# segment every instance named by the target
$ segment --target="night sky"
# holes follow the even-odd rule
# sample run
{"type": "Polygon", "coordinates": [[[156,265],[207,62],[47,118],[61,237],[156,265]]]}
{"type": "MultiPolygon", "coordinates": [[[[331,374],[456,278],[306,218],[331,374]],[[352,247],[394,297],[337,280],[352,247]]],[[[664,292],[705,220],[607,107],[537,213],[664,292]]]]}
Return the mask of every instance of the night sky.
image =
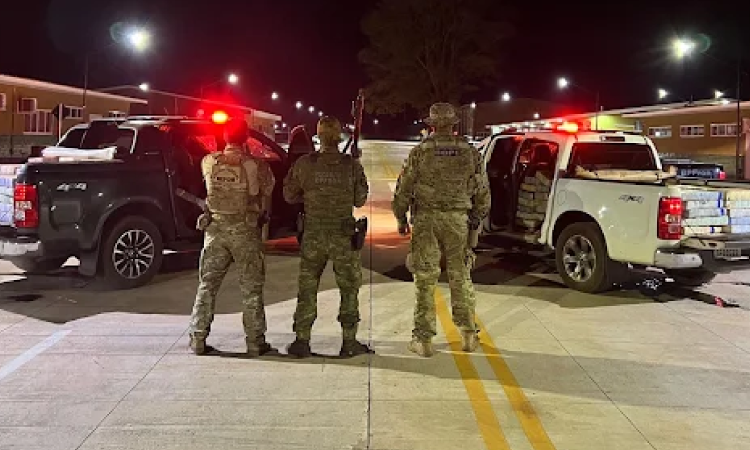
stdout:
{"type": "MultiPolygon", "coordinates": [[[[290,123],[296,121],[293,104],[297,99],[339,116],[348,115],[350,100],[366,82],[356,54],[367,42],[360,32],[360,20],[377,0],[232,0],[194,1],[28,0],[14,3],[13,20],[5,13],[0,35],[0,73],[82,86],[84,50],[96,52],[91,58],[90,86],[99,87],[149,82],[153,88],[197,95],[201,85],[225,76],[230,71],[236,71],[242,79],[238,93],[248,105],[283,114],[290,123]],[[146,25],[154,35],[154,47],[141,56],[112,43],[111,32],[116,23],[146,25]],[[272,91],[279,91],[283,100],[275,104],[269,99],[272,91]]],[[[510,91],[514,97],[531,97],[593,109],[593,96],[581,90],[557,91],[555,79],[562,75],[591,90],[599,90],[604,108],[649,104],[655,101],[657,87],[663,87],[681,99],[710,97],[717,88],[734,97],[737,54],[748,61],[743,70],[750,70],[750,2],[653,0],[649,1],[591,2],[593,9],[581,9],[585,2],[497,1],[497,5],[516,31],[504,44],[500,78],[490,87],[465,101],[497,100],[501,92],[510,91]],[[697,35],[703,33],[712,57],[700,56],[680,65],[671,58],[669,43],[676,35],[697,35]],[[744,41],[744,53],[738,50],[744,41]]],[[[743,99],[750,97],[750,79],[745,78],[743,99]]],[[[405,124],[414,118],[408,114],[395,119],[405,124]]]]}

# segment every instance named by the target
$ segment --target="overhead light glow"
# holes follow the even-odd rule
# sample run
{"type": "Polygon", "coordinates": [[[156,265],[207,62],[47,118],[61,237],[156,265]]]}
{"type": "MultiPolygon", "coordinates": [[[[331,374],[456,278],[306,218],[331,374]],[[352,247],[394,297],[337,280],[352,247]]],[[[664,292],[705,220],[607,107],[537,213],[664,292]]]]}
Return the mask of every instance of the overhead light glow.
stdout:
{"type": "Polygon", "coordinates": [[[677,39],[673,41],[673,50],[677,58],[680,59],[690,55],[695,48],[695,43],[689,40],[681,39],[677,39]]]}
{"type": "Polygon", "coordinates": [[[128,41],[135,49],[140,51],[145,50],[149,46],[151,38],[150,34],[147,30],[137,29],[132,31],[128,35],[128,41]]]}

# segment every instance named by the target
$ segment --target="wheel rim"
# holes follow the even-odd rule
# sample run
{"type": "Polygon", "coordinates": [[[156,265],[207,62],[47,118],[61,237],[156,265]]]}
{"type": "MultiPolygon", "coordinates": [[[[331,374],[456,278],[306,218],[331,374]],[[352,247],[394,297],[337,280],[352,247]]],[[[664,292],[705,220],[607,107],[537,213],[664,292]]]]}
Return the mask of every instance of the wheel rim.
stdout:
{"type": "Polygon", "coordinates": [[[128,230],[121,235],[115,244],[112,256],[112,260],[115,270],[123,277],[129,279],[136,279],[144,275],[151,267],[153,263],[155,255],[155,245],[153,239],[146,231],[140,230],[128,230]]]}
{"type": "Polygon", "coordinates": [[[563,248],[563,263],[565,271],[568,277],[579,283],[585,283],[592,277],[596,267],[596,254],[593,245],[589,239],[580,235],[574,235],[567,240],[563,248]]]}

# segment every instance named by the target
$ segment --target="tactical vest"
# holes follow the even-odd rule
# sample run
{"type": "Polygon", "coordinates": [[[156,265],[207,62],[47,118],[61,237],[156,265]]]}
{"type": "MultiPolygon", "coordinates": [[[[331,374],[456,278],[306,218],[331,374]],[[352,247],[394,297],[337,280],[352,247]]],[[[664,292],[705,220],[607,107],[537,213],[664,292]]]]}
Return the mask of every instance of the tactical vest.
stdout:
{"type": "Polygon", "coordinates": [[[417,209],[422,209],[446,211],[453,210],[469,210],[472,205],[472,197],[476,189],[475,173],[478,161],[471,146],[466,142],[451,136],[428,137],[422,145],[420,163],[417,169],[414,191],[415,205],[417,209]]]}
{"type": "Polygon", "coordinates": [[[207,156],[213,158],[206,177],[207,193],[207,206],[210,212],[216,214],[241,214],[248,213],[251,199],[259,195],[258,176],[258,167],[255,161],[242,155],[228,154],[224,152],[207,156]]]}
{"type": "Polygon", "coordinates": [[[311,218],[317,218],[323,220],[329,219],[333,220],[351,218],[354,204],[354,160],[349,154],[328,153],[320,154],[316,153],[309,155],[310,163],[307,170],[301,175],[304,179],[304,204],[306,215],[311,218]]]}

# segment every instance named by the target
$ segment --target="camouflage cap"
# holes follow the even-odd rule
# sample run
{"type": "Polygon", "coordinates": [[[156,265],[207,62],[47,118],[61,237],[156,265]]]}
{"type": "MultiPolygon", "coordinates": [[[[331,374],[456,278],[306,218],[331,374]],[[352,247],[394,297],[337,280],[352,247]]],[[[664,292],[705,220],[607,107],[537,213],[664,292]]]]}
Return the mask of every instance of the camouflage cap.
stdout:
{"type": "Polygon", "coordinates": [[[321,140],[327,139],[328,140],[336,140],[341,141],[341,134],[342,130],[341,123],[335,117],[325,116],[318,121],[317,128],[317,134],[321,140]]]}
{"type": "Polygon", "coordinates": [[[430,108],[429,117],[423,120],[426,124],[431,126],[444,125],[454,125],[460,122],[460,120],[456,113],[455,109],[450,103],[435,103],[430,108]]]}

